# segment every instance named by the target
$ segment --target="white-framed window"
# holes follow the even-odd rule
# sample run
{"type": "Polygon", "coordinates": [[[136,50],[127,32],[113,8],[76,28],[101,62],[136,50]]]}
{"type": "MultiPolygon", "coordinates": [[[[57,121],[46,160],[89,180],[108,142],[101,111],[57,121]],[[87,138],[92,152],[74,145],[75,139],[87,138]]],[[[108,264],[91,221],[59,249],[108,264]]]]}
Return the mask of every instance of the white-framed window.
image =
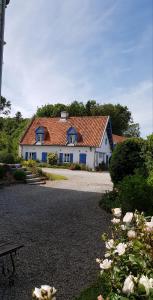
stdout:
{"type": "Polygon", "coordinates": [[[72,134],[70,134],[69,137],[69,142],[70,144],[74,144],[76,141],[76,135],[72,134]]]}
{"type": "Polygon", "coordinates": [[[40,133],[38,133],[37,136],[37,140],[38,142],[42,142],[43,140],[43,135],[40,133]]]}
{"type": "Polygon", "coordinates": [[[70,154],[69,153],[65,153],[64,156],[64,161],[65,163],[69,163],[70,161],[70,154]]]}

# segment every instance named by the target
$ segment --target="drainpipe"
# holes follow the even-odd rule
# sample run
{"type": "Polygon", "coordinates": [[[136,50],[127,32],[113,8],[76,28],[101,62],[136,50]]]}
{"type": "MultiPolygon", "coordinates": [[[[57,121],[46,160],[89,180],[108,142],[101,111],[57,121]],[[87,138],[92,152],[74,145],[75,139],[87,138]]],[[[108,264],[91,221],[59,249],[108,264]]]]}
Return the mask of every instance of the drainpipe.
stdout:
{"type": "Polygon", "coordinates": [[[4,34],[5,18],[5,10],[10,1],[11,0],[0,0],[0,101],[1,99],[1,92],[2,78],[2,74],[3,58],[3,47],[5,43],[4,40],[4,34]]]}

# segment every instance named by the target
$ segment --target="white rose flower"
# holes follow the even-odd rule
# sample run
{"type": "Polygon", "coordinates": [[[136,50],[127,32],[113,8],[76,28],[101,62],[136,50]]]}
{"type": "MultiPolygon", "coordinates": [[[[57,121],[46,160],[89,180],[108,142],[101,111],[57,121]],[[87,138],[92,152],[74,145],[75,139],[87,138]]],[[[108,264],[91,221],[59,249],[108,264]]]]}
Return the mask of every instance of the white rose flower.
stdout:
{"type": "Polygon", "coordinates": [[[122,212],[121,208],[113,208],[112,211],[113,215],[118,218],[121,217],[122,212]]]}
{"type": "Polygon", "coordinates": [[[105,259],[105,261],[104,259],[102,263],[100,263],[100,268],[103,269],[109,269],[111,266],[112,261],[107,259],[105,259]]]}
{"type": "Polygon", "coordinates": [[[129,239],[132,239],[136,237],[136,232],[133,230],[129,230],[127,233],[129,239]]]}
{"type": "Polygon", "coordinates": [[[145,223],[146,227],[146,231],[149,231],[147,232],[152,231],[153,231],[153,219],[152,217],[150,222],[147,222],[145,223]]]}
{"type": "Polygon", "coordinates": [[[150,278],[149,280],[150,288],[153,288],[153,278],[150,278]]]}
{"type": "Polygon", "coordinates": [[[51,287],[47,285],[42,285],[41,288],[41,292],[42,296],[44,293],[48,298],[49,299],[56,300],[56,298],[52,296],[54,296],[56,294],[57,290],[53,287],[51,287]]]}
{"type": "Polygon", "coordinates": [[[129,295],[134,292],[134,284],[133,277],[134,276],[130,275],[125,279],[124,284],[122,289],[123,293],[124,293],[128,295],[129,295]]]}
{"type": "Polygon", "coordinates": [[[124,217],[123,220],[124,223],[130,223],[132,221],[133,217],[133,213],[131,212],[127,212],[124,217]]]}
{"type": "Polygon", "coordinates": [[[100,264],[101,262],[102,261],[98,258],[96,258],[96,262],[100,264]]]}
{"type": "Polygon", "coordinates": [[[40,300],[44,299],[42,298],[41,289],[37,288],[35,288],[35,290],[33,292],[33,297],[34,297],[39,300],[40,300]]]}
{"type": "Polygon", "coordinates": [[[121,228],[124,232],[126,230],[126,226],[125,225],[121,225],[121,228]]]}
{"type": "Polygon", "coordinates": [[[107,249],[112,249],[114,244],[114,240],[112,239],[108,240],[105,244],[107,249]]]}
{"type": "Polygon", "coordinates": [[[41,287],[41,291],[43,291],[47,293],[48,298],[52,297],[51,296],[51,292],[52,288],[50,286],[46,285],[42,285],[41,287]]]}
{"type": "Polygon", "coordinates": [[[146,276],[142,275],[139,281],[140,284],[144,286],[145,290],[147,295],[149,295],[149,291],[152,287],[152,278],[151,280],[146,276]]]}
{"type": "Polygon", "coordinates": [[[120,221],[120,219],[114,218],[110,221],[114,224],[118,224],[120,221]]]}
{"type": "Polygon", "coordinates": [[[108,252],[106,252],[104,256],[107,258],[108,257],[110,257],[110,253],[108,252]]]}
{"type": "Polygon", "coordinates": [[[124,243],[119,243],[116,248],[114,252],[114,253],[118,253],[119,256],[123,255],[125,252],[126,247],[127,249],[127,245],[124,243]]]}

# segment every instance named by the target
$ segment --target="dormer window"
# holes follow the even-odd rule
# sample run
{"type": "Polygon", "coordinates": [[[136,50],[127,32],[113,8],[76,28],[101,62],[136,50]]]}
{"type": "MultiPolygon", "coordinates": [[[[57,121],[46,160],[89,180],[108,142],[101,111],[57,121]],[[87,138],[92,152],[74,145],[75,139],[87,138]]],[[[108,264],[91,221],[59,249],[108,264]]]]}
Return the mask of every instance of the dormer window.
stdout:
{"type": "Polygon", "coordinates": [[[74,127],[70,127],[67,132],[67,140],[68,144],[73,144],[73,145],[77,143],[78,139],[78,135],[76,129],[74,127]]]}
{"type": "Polygon", "coordinates": [[[36,143],[41,144],[44,142],[46,129],[43,127],[39,127],[37,128],[35,134],[36,132],[36,143]]]}

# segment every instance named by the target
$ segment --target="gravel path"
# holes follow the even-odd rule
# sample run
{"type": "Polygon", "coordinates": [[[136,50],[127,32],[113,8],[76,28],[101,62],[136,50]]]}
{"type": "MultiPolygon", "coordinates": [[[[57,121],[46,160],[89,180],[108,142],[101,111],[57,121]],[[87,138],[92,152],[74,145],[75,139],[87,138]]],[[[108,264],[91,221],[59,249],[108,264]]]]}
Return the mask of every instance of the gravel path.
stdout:
{"type": "Polygon", "coordinates": [[[0,277],[0,300],[31,300],[31,288],[45,284],[54,285],[58,290],[58,295],[57,299],[66,300],[72,300],[74,296],[78,295],[81,290],[93,281],[99,271],[95,261],[96,257],[102,256],[103,252],[103,246],[100,239],[102,232],[107,231],[109,222],[109,216],[97,206],[101,195],[98,193],[83,192],[53,188],[42,186],[17,185],[0,189],[0,230],[1,240],[9,240],[24,243],[25,247],[20,250],[20,254],[17,263],[17,269],[18,277],[15,281],[14,287],[9,288],[7,281],[0,277]]]}
{"type": "Polygon", "coordinates": [[[73,171],[65,169],[61,169],[43,168],[44,171],[50,173],[58,174],[66,176],[69,179],[66,181],[58,181],[48,182],[47,185],[55,188],[62,189],[67,189],[79,191],[84,191],[91,192],[102,193],[108,190],[112,190],[113,185],[111,181],[110,174],[107,172],[101,172],[103,173],[97,172],[76,171],[73,171]]]}

